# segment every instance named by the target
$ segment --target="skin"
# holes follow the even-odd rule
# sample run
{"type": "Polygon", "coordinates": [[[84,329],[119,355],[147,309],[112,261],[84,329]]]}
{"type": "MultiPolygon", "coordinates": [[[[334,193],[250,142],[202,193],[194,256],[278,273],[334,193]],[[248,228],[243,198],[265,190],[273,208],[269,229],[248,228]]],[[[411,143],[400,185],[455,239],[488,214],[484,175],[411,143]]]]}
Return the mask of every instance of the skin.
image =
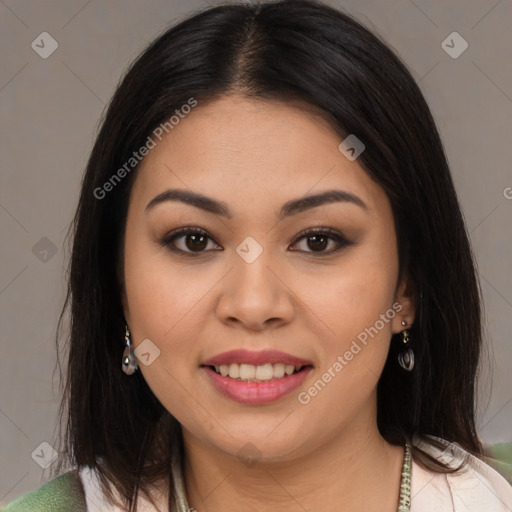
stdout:
{"type": "Polygon", "coordinates": [[[392,211],[386,194],[355,161],[351,162],[339,151],[340,137],[325,120],[296,104],[256,100],[231,95],[197,106],[143,160],[131,192],[125,235],[123,306],[135,349],[147,337],[161,352],[148,367],[139,362],[139,368],[157,398],[182,425],[186,453],[185,480],[189,505],[199,511],[240,511],[276,511],[397,511],[403,448],[389,445],[378,432],[376,418],[376,387],[386,359],[392,334],[405,330],[400,321],[414,322],[414,299],[407,279],[398,280],[398,255],[392,211]],[[199,365],[212,356],[238,347],[251,350],[276,349],[312,361],[314,368],[300,389],[274,403],[263,405],[239,404],[222,395],[212,385],[199,365]],[[296,394],[309,388],[350,346],[357,335],[376,322],[397,300],[403,308],[306,406],[298,402],[296,394]],[[191,190],[225,202],[233,214],[231,220],[173,200],[145,210],[151,199],[170,188],[191,190]],[[356,194],[368,208],[345,202],[327,203],[280,220],[276,214],[286,201],[333,188],[356,194]],[[179,255],[160,243],[164,236],[185,225],[203,229],[209,237],[207,246],[194,253],[196,246],[186,235],[174,240],[174,247],[188,252],[179,255]],[[320,248],[299,233],[317,227],[331,227],[353,243],[342,247],[333,239],[320,248]],[[235,250],[250,235],[264,250],[254,262],[248,264],[235,250]],[[257,448],[259,460],[250,465],[238,454],[249,441],[257,448]]]}

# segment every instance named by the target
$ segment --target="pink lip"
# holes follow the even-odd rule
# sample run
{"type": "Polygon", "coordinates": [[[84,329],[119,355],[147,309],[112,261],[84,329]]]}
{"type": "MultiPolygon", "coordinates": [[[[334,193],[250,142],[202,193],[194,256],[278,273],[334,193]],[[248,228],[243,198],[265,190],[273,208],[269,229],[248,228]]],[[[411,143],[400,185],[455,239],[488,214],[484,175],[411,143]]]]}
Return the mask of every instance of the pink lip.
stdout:
{"type": "Polygon", "coordinates": [[[219,354],[204,362],[201,366],[215,366],[228,365],[233,363],[257,365],[262,365],[268,363],[274,364],[281,363],[286,365],[301,366],[312,366],[312,362],[307,360],[296,357],[286,353],[274,350],[264,350],[256,352],[240,349],[226,352],[219,354]]]}
{"type": "MultiPolygon", "coordinates": [[[[307,366],[297,373],[282,378],[264,382],[252,382],[238,381],[218,374],[213,370],[206,366],[201,367],[206,373],[217,390],[229,398],[239,403],[255,405],[268,403],[276,401],[288,395],[302,383],[313,368],[312,366],[307,366]]],[[[266,359],[267,363],[270,360],[266,359]]]]}

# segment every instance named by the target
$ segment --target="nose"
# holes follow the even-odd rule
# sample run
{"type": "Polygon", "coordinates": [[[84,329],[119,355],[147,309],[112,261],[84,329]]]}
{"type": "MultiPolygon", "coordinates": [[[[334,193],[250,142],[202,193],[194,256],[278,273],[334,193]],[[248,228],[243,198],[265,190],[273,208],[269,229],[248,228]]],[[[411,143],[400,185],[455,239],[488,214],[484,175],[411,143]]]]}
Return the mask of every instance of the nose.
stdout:
{"type": "Polygon", "coordinates": [[[295,313],[295,306],[296,302],[293,291],[287,281],[285,273],[272,263],[264,251],[255,261],[248,263],[235,254],[233,267],[220,286],[221,294],[217,304],[217,315],[222,322],[228,324],[237,324],[253,331],[263,331],[272,326],[274,328],[291,322],[295,313]]]}

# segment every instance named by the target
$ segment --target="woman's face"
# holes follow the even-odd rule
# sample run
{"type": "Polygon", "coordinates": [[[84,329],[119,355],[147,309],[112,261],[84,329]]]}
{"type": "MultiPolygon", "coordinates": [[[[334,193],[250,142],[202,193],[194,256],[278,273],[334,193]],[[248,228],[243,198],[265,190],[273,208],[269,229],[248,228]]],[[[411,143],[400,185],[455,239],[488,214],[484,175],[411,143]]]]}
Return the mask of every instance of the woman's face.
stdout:
{"type": "Polygon", "coordinates": [[[342,140],[325,121],[305,110],[281,103],[226,96],[205,105],[198,104],[143,160],[132,189],[127,220],[124,257],[125,293],[123,303],[140,370],[159,401],[181,423],[188,438],[231,455],[253,457],[274,462],[309,453],[345,432],[367,433],[376,429],[376,388],[388,351],[391,335],[402,330],[401,320],[414,321],[412,307],[404,293],[406,283],[398,283],[398,260],[393,215],[385,192],[353,161],[348,160],[338,148],[342,140]],[[177,199],[176,193],[208,197],[186,201],[177,199]],[[192,227],[196,232],[175,233],[192,227]]]}

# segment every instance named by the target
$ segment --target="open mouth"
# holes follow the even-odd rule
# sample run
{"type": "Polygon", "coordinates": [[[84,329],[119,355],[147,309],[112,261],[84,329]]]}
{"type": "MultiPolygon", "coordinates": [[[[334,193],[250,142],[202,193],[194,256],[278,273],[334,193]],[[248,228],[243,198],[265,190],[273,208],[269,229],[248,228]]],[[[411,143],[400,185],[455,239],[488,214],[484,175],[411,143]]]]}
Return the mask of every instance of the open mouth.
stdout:
{"type": "Polygon", "coordinates": [[[242,364],[232,363],[228,365],[212,366],[214,365],[207,366],[210,370],[222,376],[236,381],[245,382],[268,382],[289,377],[302,371],[307,368],[312,368],[311,364],[298,366],[290,365],[286,365],[282,363],[268,363],[261,365],[242,364]]]}

